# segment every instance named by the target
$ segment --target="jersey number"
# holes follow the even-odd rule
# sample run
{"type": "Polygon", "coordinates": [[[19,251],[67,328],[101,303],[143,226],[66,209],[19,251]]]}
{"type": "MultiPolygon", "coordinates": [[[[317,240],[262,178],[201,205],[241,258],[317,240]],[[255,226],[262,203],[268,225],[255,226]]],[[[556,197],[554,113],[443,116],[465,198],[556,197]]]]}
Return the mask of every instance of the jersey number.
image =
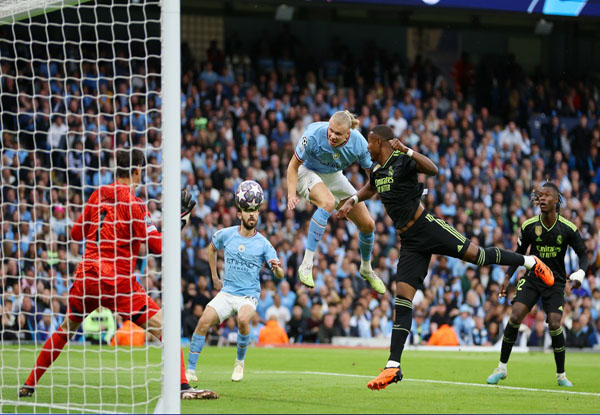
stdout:
{"type": "Polygon", "coordinates": [[[102,210],[100,214],[99,222],[97,230],[97,237],[96,241],[100,241],[101,236],[101,228],[105,219],[107,212],[108,211],[102,210]]]}
{"type": "Polygon", "coordinates": [[[519,280],[517,284],[517,291],[518,291],[522,290],[523,286],[524,285],[526,281],[525,278],[523,278],[519,280]]]}

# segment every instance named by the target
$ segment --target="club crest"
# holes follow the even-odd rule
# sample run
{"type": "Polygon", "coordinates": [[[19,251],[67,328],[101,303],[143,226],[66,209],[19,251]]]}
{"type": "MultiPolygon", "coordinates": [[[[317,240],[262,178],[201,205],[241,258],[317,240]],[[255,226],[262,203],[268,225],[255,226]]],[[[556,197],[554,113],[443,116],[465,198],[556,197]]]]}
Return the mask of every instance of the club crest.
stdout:
{"type": "Polygon", "coordinates": [[[538,237],[541,236],[542,232],[542,227],[540,226],[536,226],[535,229],[535,233],[538,237]]]}

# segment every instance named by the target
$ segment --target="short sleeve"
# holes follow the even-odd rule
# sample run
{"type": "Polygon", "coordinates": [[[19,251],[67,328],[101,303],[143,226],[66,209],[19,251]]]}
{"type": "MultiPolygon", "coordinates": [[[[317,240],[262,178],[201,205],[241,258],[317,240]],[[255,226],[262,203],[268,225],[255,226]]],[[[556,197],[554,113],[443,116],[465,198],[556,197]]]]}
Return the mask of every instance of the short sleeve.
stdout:
{"type": "Polygon", "coordinates": [[[266,240],[265,239],[264,258],[265,262],[267,262],[267,263],[271,260],[278,260],[277,253],[271,243],[266,240]]]}
{"type": "Polygon", "coordinates": [[[313,140],[310,136],[305,133],[299,141],[297,145],[295,150],[295,154],[298,159],[299,160],[303,162],[306,160],[307,153],[310,153],[311,144],[313,140]]]}
{"type": "Polygon", "coordinates": [[[417,165],[415,160],[407,155],[404,155],[405,159],[404,166],[404,170],[406,174],[412,174],[417,173],[417,165]]]}
{"type": "Polygon", "coordinates": [[[529,236],[528,228],[527,226],[523,227],[523,225],[520,229],[518,239],[517,241],[518,247],[525,247],[525,250],[531,244],[529,236]]]}
{"type": "Polygon", "coordinates": [[[376,187],[375,182],[374,172],[377,166],[377,163],[373,162],[372,163],[370,167],[369,181],[370,185],[374,188],[376,187]]]}
{"type": "Polygon", "coordinates": [[[223,235],[224,231],[223,230],[219,230],[213,234],[212,241],[213,246],[218,250],[224,249],[223,248],[223,235]]]}

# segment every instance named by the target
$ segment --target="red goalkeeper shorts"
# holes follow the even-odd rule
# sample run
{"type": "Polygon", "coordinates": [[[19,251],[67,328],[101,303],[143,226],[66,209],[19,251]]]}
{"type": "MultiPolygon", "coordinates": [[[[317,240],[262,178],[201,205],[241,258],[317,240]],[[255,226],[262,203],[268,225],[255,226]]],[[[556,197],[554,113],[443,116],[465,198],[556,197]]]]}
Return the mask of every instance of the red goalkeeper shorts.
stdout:
{"type": "Polygon", "coordinates": [[[80,263],[75,273],[75,281],[69,292],[67,316],[73,321],[80,322],[90,313],[101,306],[105,307],[121,315],[124,320],[130,320],[140,326],[144,324],[161,309],[152,298],[147,295],[145,291],[135,279],[127,279],[128,290],[117,289],[117,285],[98,277],[98,266],[89,266],[83,267],[80,263]]]}

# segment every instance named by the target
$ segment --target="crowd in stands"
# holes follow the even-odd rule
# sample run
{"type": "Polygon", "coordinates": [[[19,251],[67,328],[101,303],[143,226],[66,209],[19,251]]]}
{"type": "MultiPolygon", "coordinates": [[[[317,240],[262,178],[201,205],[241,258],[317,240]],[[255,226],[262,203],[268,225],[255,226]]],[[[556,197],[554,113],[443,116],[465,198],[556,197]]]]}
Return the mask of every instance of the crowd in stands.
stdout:
{"type": "MultiPolygon", "coordinates": [[[[311,122],[327,120],[336,111],[346,109],[359,116],[363,136],[375,124],[387,124],[412,148],[430,157],[440,169],[437,177],[422,177],[428,191],[422,203],[477,244],[515,250],[519,224],[538,213],[530,202],[530,192],[547,180],[555,181],[565,198],[561,213],[578,226],[585,240],[590,260],[583,286],[575,291],[567,287],[563,321],[569,347],[589,347],[600,343],[600,258],[597,254],[600,241],[600,115],[598,86],[586,79],[551,79],[539,71],[528,75],[512,57],[481,57],[476,64],[464,53],[446,76],[431,60],[418,56],[413,62],[369,44],[358,54],[333,38],[330,54],[316,58],[307,53],[307,48],[286,29],[275,36],[264,35],[252,49],[237,36],[230,36],[224,52],[213,43],[202,61],[183,45],[181,120],[181,183],[198,202],[182,238],[182,336],[190,337],[207,303],[214,297],[206,249],[217,229],[238,224],[233,195],[237,185],[247,178],[260,182],[267,200],[261,211],[259,230],[272,242],[284,264],[285,276],[280,282],[265,267],[261,272],[261,292],[251,330],[253,342],[331,343],[335,336],[374,338],[391,336],[395,269],[401,243],[378,198],[365,202],[377,223],[372,265],[389,288],[387,295],[377,296],[359,276],[358,232],[352,223],[331,217],[315,260],[315,289],[308,290],[298,282],[297,271],[305,248],[308,223],[314,208],[302,201],[294,211],[287,210],[286,168],[303,131],[311,122]]],[[[115,68],[110,51],[83,51],[107,59],[98,65],[76,61],[80,49],[67,47],[65,56],[56,53],[47,63],[15,61],[12,48],[0,49],[2,124],[2,265],[0,269],[1,329],[3,340],[43,340],[61,323],[67,309],[66,296],[84,245],[69,238],[70,228],[95,186],[112,182],[113,149],[134,146],[144,149],[149,163],[138,195],[146,199],[154,222],[161,227],[161,139],[159,62],[131,58],[128,50],[115,46],[115,68]],[[49,82],[38,75],[50,74],[49,82]]],[[[424,291],[416,293],[411,344],[494,345],[500,340],[510,312],[514,286],[505,301],[498,296],[505,269],[498,266],[477,267],[456,259],[434,255],[424,291]]],[[[525,319],[519,344],[550,347],[550,340],[543,312],[536,307],[525,319]]],[[[142,253],[135,274],[151,296],[160,302],[161,275],[160,258],[142,253]]],[[[210,342],[217,345],[235,342],[235,319],[211,330],[210,342]]],[[[344,173],[358,190],[365,182],[366,174],[355,164],[344,173]]],[[[566,255],[567,275],[578,268],[577,258],[571,250],[566,255]]],[[[222,274],[224,265],[220,255],[217,267],[222,274]]]]}

